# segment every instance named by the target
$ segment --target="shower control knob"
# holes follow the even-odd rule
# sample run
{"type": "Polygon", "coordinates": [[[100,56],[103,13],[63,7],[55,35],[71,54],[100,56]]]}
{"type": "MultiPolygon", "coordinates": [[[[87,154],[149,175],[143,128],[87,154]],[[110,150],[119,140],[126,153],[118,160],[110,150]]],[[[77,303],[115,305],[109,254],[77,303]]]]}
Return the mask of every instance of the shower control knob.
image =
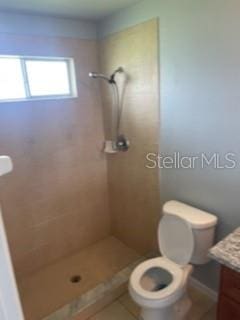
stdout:
{"type": "Polygon", "coordinates": [[[129,147],[129,142],[125,137],[124,135],[119,135],[116,142],[116,149],[119,151],[124,151],[122,152],[128,151],[129,147]]]}

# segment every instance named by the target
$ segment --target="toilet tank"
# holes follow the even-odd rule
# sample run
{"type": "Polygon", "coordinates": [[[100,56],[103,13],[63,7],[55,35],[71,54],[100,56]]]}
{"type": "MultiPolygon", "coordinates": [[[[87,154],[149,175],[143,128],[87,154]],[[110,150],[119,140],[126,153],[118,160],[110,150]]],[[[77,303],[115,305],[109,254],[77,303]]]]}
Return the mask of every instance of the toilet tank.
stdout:
{"type": "Polygon", "coordinates": [[[164,215],[169,215],[176,216],[176,218],[184,220],[190,227],[192,231],[193,239],[193,249],[191,258],[189,262],[190,263],[198,265],[204,264],[209,261],[208,254],[209,249],[211,248],[213,244],[216,225],[218,220],[216,216],[214,215],[196,208],[180,202],[172,200],[165,203],[163,207],[163,211],[164,215]]]}

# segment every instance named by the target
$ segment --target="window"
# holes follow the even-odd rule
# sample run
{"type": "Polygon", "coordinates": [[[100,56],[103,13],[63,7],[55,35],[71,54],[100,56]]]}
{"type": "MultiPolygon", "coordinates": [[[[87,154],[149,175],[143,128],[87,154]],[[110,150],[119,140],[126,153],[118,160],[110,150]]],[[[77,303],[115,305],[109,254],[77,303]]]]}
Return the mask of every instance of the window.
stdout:
{"type": "Polygon", "coordinates": [[[43,99],[75,97],[77,96],[74,70],[73,59],[67,58],[54,58],[22,57],[11,56],[9,57],[0,56],[0,102],[6,101],[23,100],[43,99]]]}

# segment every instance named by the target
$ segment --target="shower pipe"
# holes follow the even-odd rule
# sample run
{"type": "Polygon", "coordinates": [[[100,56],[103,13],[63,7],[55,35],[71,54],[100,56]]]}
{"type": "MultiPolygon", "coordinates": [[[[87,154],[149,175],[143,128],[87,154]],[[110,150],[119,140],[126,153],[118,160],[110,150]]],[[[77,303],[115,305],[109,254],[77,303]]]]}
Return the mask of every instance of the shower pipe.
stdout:
{"type": "Polygon", "coordinates": [[[114,71],[109,77],[101,73],[91,72],[89,73],[89,77],[93,78],[94,79],[101,79],[107,81],[107,83],[111,85],[113,98],[112,119],[112,148],[114,152],[119,151],[127,151],[129,147],[129,143],[125,137],[124,135],[119,133],[120,128],[121,116],[121,112],[120,99],[118,86],[115,77],[117,73],[124,73],[124,68],[120,67],[114,71]]]}

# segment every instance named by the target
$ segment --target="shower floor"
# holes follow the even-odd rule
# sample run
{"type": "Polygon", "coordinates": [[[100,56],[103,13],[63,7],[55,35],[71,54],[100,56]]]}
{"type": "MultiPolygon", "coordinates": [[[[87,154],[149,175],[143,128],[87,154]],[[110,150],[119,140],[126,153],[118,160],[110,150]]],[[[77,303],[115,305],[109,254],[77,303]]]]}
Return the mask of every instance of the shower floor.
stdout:
{"type": "Polygon", "coordinates": [[[19,290],[26,320],[40,320],[48,316],[65,305],[101,284],[112,278],[116,274],[139,259],[140,257],[135,251],[129,248],[117,239],[113,237],[109,237],[87,248],[72,256],[67,257],[27,277],[23,278],[19,281],[19,290]]]}

